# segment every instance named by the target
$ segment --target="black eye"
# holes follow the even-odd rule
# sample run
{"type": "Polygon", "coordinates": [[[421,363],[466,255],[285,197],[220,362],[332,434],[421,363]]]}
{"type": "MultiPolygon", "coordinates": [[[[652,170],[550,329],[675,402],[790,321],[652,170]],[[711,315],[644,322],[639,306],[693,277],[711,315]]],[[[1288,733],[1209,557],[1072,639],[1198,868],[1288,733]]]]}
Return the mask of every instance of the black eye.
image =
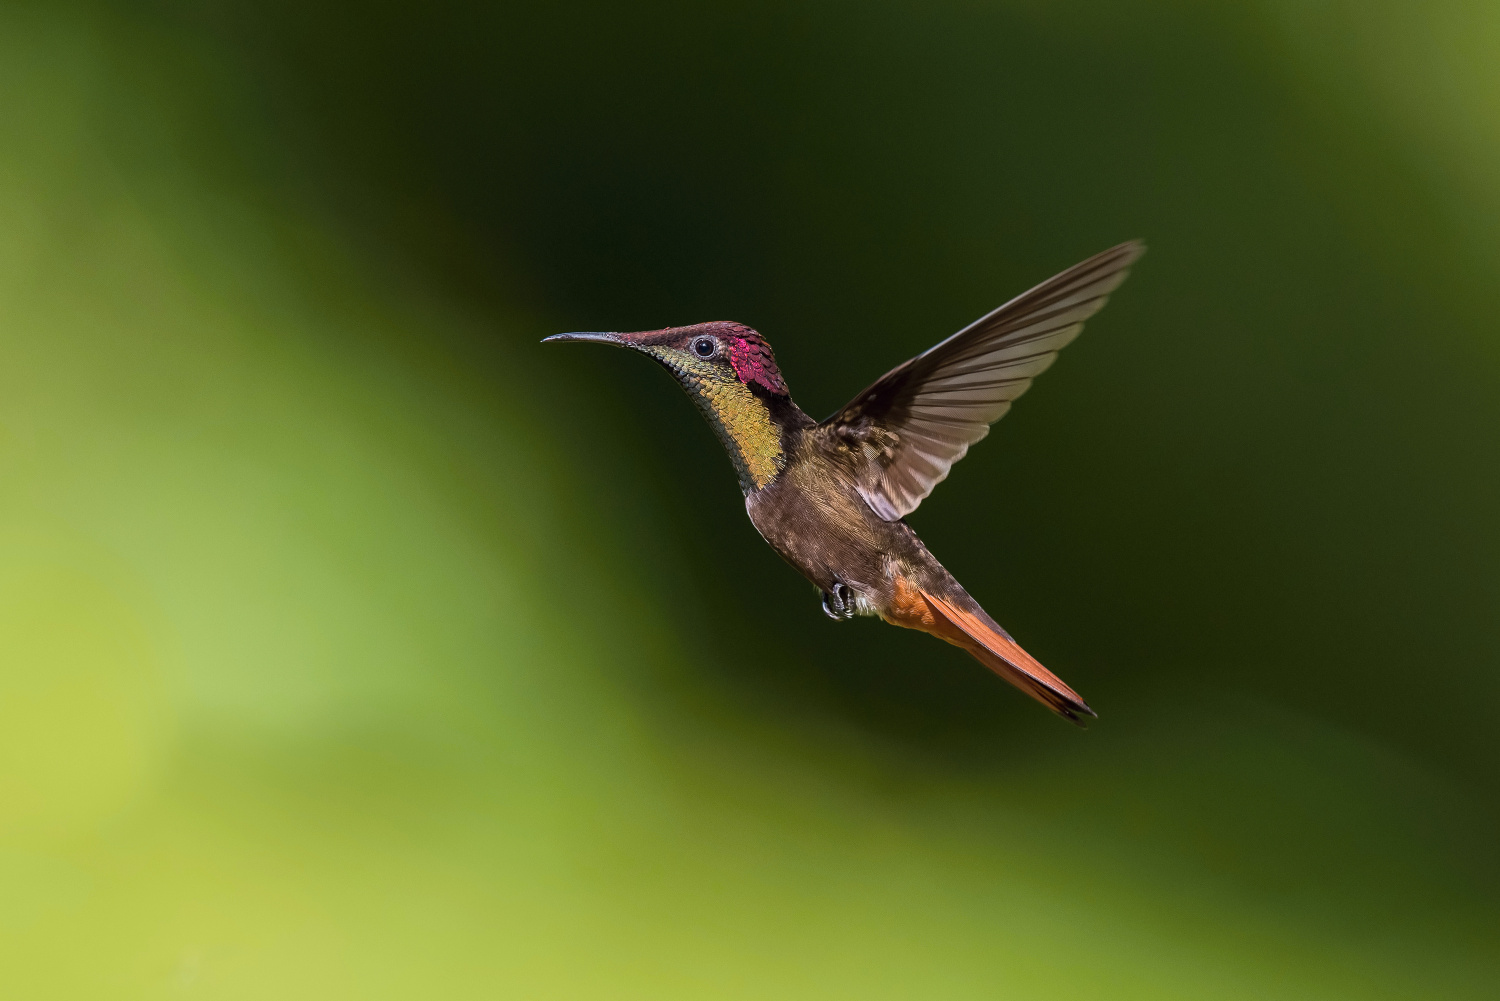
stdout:
{"type": "Polygon", "coordinates": [[[711,337],[704,336],[698,338],[693,341],[691,347],[695,354],[702,358],[708,359],[713,357],[717,352],[717,342],[711,337]]]}

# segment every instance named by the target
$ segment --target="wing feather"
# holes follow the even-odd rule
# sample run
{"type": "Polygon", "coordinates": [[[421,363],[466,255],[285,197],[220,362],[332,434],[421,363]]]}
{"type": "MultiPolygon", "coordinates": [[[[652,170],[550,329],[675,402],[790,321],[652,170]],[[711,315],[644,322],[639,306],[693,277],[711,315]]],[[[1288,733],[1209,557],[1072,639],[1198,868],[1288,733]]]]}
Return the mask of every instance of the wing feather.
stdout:
{"type": "Polygon", "coordinates": [[[873,510],[884,520],[897,520],[914,510],[950,470],[1029,387],[1032,380],[1052,364],[1058,352],[1078,335],[1084,322],[1104,305],[1110,293],[1124,281],[1130,266],[1144,251],[1144,245],[1132,240],[1094,256],[1008,302],[932,348],[891,370],[819,427],[849,445],[859,491],[873,510]]]}

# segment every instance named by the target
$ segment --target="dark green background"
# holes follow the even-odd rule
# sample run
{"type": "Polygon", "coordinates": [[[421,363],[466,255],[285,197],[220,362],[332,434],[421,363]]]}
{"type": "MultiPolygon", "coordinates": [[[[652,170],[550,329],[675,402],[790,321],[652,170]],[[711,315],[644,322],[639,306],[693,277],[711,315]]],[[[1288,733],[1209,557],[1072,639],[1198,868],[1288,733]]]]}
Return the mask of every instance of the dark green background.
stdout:
{"type": "Polygon", "coordinates": [[[1481,998],[1500,988],[1496,608],[1500,563],[1500,353],[1495,336],[1500,220],[1500,18],[1459,5],[1238,3],[354,4],[11,4],[0,9],[0,751],[0,974],[28,997],[1481,998]],[[1065,725],[941,643],[866,621],[835,625],[748,525],[729,462],[671,380],[625,353],[537,345],[547,333],[740,319],[769,336],[798,403],[821,417],[889,367],[1064,266],[1131,236],[1152,248],[1105,312],[910,520],[970,592],[1101,713],[1087,733],[1065,725]]]}

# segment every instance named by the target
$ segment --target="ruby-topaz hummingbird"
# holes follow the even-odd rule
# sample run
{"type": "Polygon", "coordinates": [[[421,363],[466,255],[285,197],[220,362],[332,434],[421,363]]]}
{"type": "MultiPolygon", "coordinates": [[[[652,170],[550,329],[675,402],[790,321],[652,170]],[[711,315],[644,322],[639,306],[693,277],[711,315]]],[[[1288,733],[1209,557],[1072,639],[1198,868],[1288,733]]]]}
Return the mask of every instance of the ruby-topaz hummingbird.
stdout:
{"type": "Polygon", "coordinates": [[[932,634],[967,651],[1003,678],[1071,721],[1094,713],[1079,695],[1019,646],[952,577],[904,520],[1010,407],[1123,281],[1145,246],[1130,241],[1096,255],[1022,294],[884,375],[831,417],[817,423],[793,402],[765,338],[740,323],[719,321],[633,333],[577,332],[549,336],[545,341],[590,341],[630,348],[649,356],[673,374],[712,425],[738,472],[749,518],[773,549],[821,590],[823,611],[836,620],[864,614],[932,634]]]}

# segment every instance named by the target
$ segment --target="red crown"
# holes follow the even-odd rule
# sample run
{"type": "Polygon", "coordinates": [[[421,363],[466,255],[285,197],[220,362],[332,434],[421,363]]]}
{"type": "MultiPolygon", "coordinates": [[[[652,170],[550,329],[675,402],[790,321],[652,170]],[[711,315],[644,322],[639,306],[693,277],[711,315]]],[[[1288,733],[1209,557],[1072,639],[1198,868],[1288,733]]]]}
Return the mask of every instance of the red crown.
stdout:
{"type": "Polygon", "coordinates": [[[776,364],[770,344],[756,331],[739,323],[721,322],[703,326],[719,328],[713,331],[725,344],[730,362],[740,381],[747,384],[756,383],[775,395],[788,395],[788,390],[776,364]]]}

